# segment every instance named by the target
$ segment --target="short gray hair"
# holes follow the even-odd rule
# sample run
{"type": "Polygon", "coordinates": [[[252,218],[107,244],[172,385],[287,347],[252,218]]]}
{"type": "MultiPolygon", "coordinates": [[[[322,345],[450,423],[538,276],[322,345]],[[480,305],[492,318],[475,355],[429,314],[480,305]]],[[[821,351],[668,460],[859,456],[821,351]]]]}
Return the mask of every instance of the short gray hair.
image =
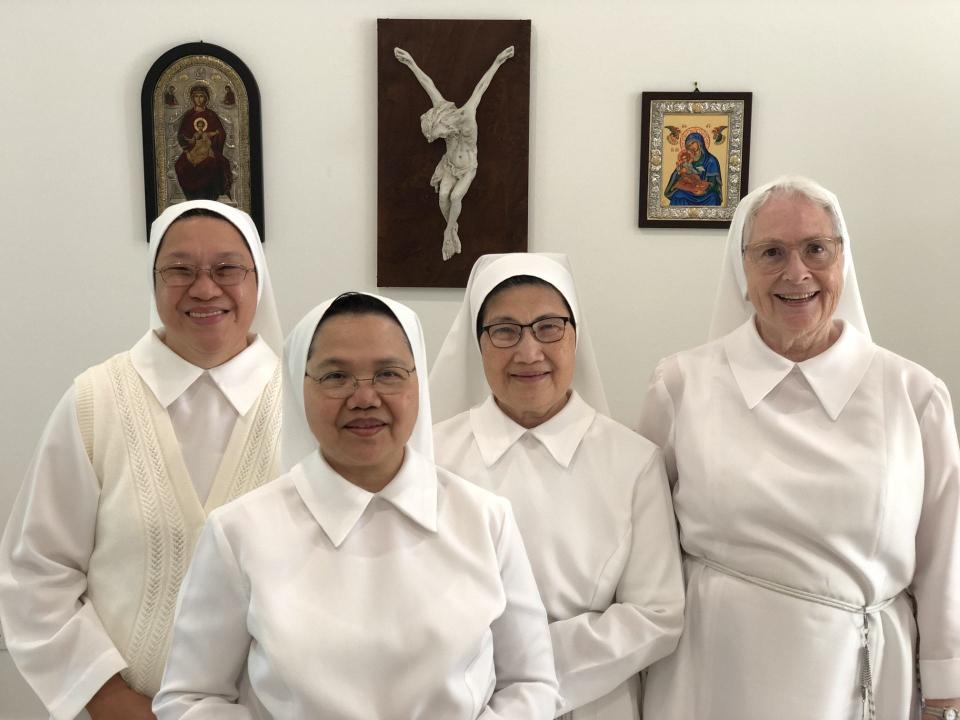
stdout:
{"type": "Polygon", "coordinates": [[[775,195],[797,195],[802,196],[823,209],[831,219],[836,237],[841,235],[840,220],[834,205],[834,196],[817,183],[807,178],[797,176],[782,178],[766,190],[756,201],[751,208],[745,220],[741,238],[741,252],[744,251],[752,229],[753,220],[761,208],[775,195]]]}

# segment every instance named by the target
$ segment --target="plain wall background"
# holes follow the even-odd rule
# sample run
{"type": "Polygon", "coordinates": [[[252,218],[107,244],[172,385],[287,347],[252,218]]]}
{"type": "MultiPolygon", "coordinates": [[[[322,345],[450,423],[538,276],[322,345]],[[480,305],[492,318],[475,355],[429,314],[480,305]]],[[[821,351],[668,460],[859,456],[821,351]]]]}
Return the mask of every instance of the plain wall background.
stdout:
{"type": "MultiPolygon", "coordinates": [[[[2,472],[0,476],[0,522],[3,526],[46,417],[77,372],[131,345],[145,331],[147,318],[140,87],[152,61],[174,45],[204,39],[238,54],[256,75],[262,98],[267,254],[285,329],[317,301],[346,289],[375,290],[376,229],[376,17],[532,19],[529,249],[566,252],[572,259],[614,417],[632,426],[644,388],[658,357],[704,342],[717,281],[724,231],[638,230],[640,92],[664,90],[753,91],[751,187],[786,172],[811,175],[839,195],[850,231],[867,315],[876,341],[930,368],[960,393],[960,329],[956,283],[960,254],[956,225],[960,54],[957,47],[960,5],[953,0],[809,0],[803,3],[768,0],[690,0],[684,4],[631,0],[603,2],[488,0],[253,2],[244,0],[192,2],[1,0],[0,13],[0,196],[4,300],[0,307],[2,472]]],[[[432,359],[459,304],[462,290],[385,290],[421,313],[432,359]]],[[[0,719],[44,717],[4,652],[0,653],[0,719]]]]}

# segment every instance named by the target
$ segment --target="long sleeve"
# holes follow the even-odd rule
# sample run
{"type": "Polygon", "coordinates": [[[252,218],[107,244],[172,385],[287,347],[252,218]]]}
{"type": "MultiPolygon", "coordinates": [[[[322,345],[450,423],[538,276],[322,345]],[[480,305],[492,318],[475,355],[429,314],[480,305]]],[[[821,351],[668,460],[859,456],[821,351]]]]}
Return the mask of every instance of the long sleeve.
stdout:
{"type": "Polygon", "coordinates": [[[939,380],[920,418],[925,468],[923,502],[916,542],[917,565],[912,588],[917,602],[917,619],[920,639],[919,666],[924,696],[930,698],[960,698],[960,452],[949,393],[939,380]]]}
{"type": "Polygon", "coordinates": [[[553,718],[558,699],[553,656],[546,615],[512,510],[507,506],[498,543],[498,554],[503,585],[506,597],[506,607],[500,617],[490,625],[493,637],[496,686],[488,705],[477,720],[546,720],[553,718]]]}
{"type": "Polygon", "coordinates": [[[671,487],[677,480],[677,468],[674,439],[675,419],[674,403],[666,381],[667,376],[679,378],[675,356],[661,361],[655,370],[642,405],[641,414],[638,430],[640,434],[661,448],[666,471],[671,487]]]}
{"type": "Polygon", "coordinates": [[[193,719],[240,720],[255,717],[247,708],[237,704],[241,678],[251,642],[246,623],[249,600],[249,592],[235,557],[214,515],[205,524],[179,595],[170,649],[161,687],[154,700],[153,709],[159,720],[193,719]]]}
{"type": "Polygon", "coordinates": [[[22,675],[56,720],[70,720],[79,714],[96,691],[112,676],[127,666],[125,661],[109,637],[94,607],[85,597],[89,561],[94,546],[100,488],[84,446],[77,422],[75,395],[71,387],[62,397],[46,426],[0,542],[0,619],[10,653],[22,675]]]}
{"type": "Polygon", "coordinates": [[[567,712],[605,695],[630,677],[675,649],[683,626],[684,597],[677,533],[661,453],[652,452],[647,464],[640,472],[635,487],[632,506],[632,525],[624,542],[629,544],[629,554],[616,590],[616,602],[602,612],[588,612],[550,625],[562,701],[561,712],[567,712]]]}

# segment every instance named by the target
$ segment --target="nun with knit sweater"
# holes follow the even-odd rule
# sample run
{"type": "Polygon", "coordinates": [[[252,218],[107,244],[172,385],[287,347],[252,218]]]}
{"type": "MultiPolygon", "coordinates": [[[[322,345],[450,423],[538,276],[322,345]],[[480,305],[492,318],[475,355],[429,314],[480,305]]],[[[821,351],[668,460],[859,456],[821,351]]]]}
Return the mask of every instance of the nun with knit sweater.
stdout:
{"type": "Polygon", "coordinates": [[[150,290],[150,326],[134,347],[79,375],[54,410],[44,430],[0,543],[0,620],[10,655],[27,682],[56,720],[90,716],[95,720],[152,718],[150,700],[159,687],[178,590],[206,515],[214,508],[270,480],[278,472],[281,399],[281,334],[266,263],[256,226],[246,213],[216,201],[198,200],[171,205],[152,224],[145,286],[150,290]]]}

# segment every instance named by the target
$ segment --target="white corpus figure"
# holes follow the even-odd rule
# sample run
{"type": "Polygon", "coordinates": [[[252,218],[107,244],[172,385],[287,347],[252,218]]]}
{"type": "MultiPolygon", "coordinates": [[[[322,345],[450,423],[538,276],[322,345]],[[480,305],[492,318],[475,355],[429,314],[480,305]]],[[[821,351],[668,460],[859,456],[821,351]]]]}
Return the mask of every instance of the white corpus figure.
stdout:
{"type": "Polygon", "coordinates": [[[458,232],[458,220],[462,207],[462,201],[476,175],[478,160],[476,111],[482,97],[499,67],[514,55],[514,47],[510,46],[500,52],[490,67],[481,78],[467,102],[460,108],[443,97],[430,77],[422,71],[408,52],[400,48],[394,48],[394,55],[403,64],[408,66],[431,100],[433,107],[421,116],[421,129],[429,143],[441,137],[446,141],[446,151],[437,166],[429,182],[439,195],[440,209],[447,224],[442,247],[442,255],[444,262],[462,250],[458,232]]]}

